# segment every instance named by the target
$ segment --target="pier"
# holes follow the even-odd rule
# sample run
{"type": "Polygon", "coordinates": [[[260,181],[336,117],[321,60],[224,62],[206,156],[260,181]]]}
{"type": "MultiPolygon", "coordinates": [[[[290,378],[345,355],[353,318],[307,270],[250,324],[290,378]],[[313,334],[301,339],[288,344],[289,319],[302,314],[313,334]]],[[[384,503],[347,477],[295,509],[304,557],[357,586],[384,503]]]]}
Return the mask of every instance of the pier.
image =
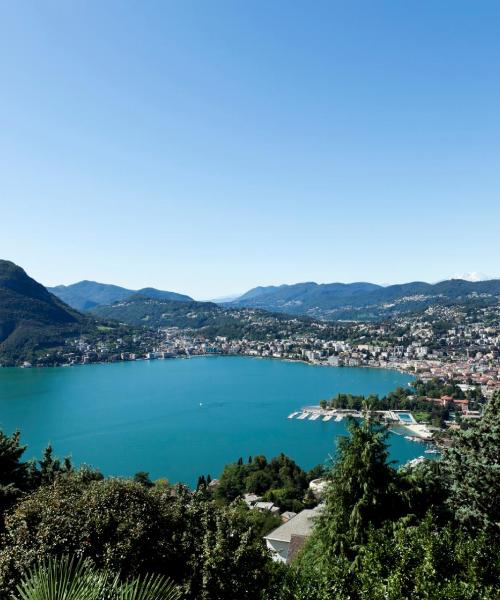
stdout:
{"type": "MultiPolygon", "coordinates": [[[[426,425],[417,423],[410,411],[404,410],[378,410],[380,411],[372,411],[379,416],[383,422],[389,425],[403,428],[408,432],[405,438],[412,441],[429,442],[432,440],[432,432],[428,429],[426,425]]],[[[363,418],[363,413],[359,411],[351,409],[343,409],[323,408],[319,406],[307,406],[298,411],[293,412],[287,417],[291,419],[315,421],[321,419],[322,422],[327,422],[333,420],[340,423],[345,417],[352,417],[358,419],[363,418]]],[[[393,430],[394,433],[401,435],[401,433],[393,430]]]]}

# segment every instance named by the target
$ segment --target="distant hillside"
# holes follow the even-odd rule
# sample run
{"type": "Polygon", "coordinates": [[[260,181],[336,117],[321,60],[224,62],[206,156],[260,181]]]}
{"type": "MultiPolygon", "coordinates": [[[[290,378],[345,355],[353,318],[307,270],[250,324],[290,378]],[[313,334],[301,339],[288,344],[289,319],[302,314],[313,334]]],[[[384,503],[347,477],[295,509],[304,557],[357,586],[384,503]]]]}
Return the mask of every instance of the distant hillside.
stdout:
{"type": "Polygon", "coordinates": [[[275,314],[252,308],[229,308],[210,302],[163,300],[136,295],[107,306],[96,307],[90,312],[102,318],[115,320],[129,325],[163,329],[175,327],[212,337],[218,335],[231,338],[266,339],[281,335],[285,337],[296,334],[310,334],[313,330],[316,336],[327,335],[329,326],[306,317],[291,317],[285,314],[275,314]]]}
{"type": "Polygon", "coordinates": [[[153,298],[183,301],[192,301],[190,297],[182,294],[178,294],[174,292],[158,290],[154,288],[144,288],[137,291],[110,284],[104,284],[92,281],[85,280],[68,286],[61,285],[48,289],[71,307],[81,311],[87,311],[97,306],[108,305],[126,298],[136,293],[153,298]]]}
{"type": "Polygon", "coordinates": [[[415,282],[384,287],[369,283],[331,284],[301,283],[297,284],[254,288],[233,302],[229,306],[243,306],[260,308],[266,310],[306,315],[317,318],[328,319],[350,319],[363,320],[378,319],[420,310],[432,305],[479,303],[490,304],[498,302],[500,295],[500,280],[472,282],[461,280],[451,280],[433,284],[415,282]]]}
{"type": "Polygon", "coordinates": [[[22,359],[30,358],[35,352],[62,344],[67,336],[76,335],[91,328],[90,321],[65,304],[40,284],[26,274],[24,270],[10,261],[0,260],[0,364],[5,363],[10,364],[22,359]]]}

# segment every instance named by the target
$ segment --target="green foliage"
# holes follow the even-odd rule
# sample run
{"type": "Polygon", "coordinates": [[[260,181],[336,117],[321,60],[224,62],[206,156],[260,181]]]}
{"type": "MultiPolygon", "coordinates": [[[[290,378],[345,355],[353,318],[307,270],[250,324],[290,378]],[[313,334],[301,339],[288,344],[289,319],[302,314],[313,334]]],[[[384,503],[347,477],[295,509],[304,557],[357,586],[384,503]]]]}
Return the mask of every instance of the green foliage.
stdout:
{"type": "Polygon", "coordinates": [[[471,531],[488,530],[500,535],[500,393],[497,392],[485,409],[482,419],[469,425],[467,429],[456,432],[452,439],[452,446],[445,451],[443,460],[450,489],[449,506],[455,513],[457,520],[471,531]]]}
{"type": "Polygon", "coordinates": [[[21,360],[31,360],[43,349],[63,345],[66,338],[71,335],[77,335],[94,327],[90,321],[66,305],[50,293],[40,284],[31,278],[19,267],[8,261],[0,260],[0,364],[14,364],[21,360]]]}
{"type": "Polygon", "coordinates": [[[18,431],[9,436],[0,431],[0,520],[6,509],[13,505],[22,492],[29,488],[30,482],[30,465],[20,461],[27,447],[20,444],[20,434],[18,431]]]}
{"type": "Polygon", "coordinates": [[[17,587],[17,593],[14,597],[15,600],[166,600],[180,600],[181,592],[170,579],[158,575],[148,575],[130,580],[121,581],[118,576],[112,576],[109,572],[95,570],[88,561],[70,559],[66,556],[59,559],[51,559],[28,570],[17,587]]]}
{"type": "Polygon", "coordinates": [[[386,521],[402,513],[402,502],[397,472],[387,462],[388,453],[386,440],[387,430],[367,417],[362,424],[350,419],[348,426],[350,437],[341,437],[338,443],[338,453],[328,477],[330,484],[327,488],[325,496],[325,505],[316,525],[311,545],[318,560],[327,562],[334,555],[344,556],[350,560],[354,559],[360,546],[365,543],[370,527],[379,527],[386,521]]]}
{"type": "Polygon", "coordinates": [[[356,573],[357,585],[359,597],[368,597],[374,600],[398,600],[402,599],[429,600],[455,599],[469,600],[498,598],[499,544],[483,535],[473,537],[449,524],[442,528],[438,527],[430,514],[418,524],[409,523],[406,519],[402,519],[389,529],[373,532],[360,557],[359,568],[356,573]]]}
{"type": "Polygon", "coordinates": [[[253,493],[264,497],[265,501],[271,501],[278,505],[282,510],[292,510],[296,512],[304,508],[308,502],[306,496],[309,482],[322,472],[321,466],[309,474],[305,472],[292,460],[282,453],[268,462],[264,456],[255,456],[252,461],[245,464],[241,459],[236,463],[225,466],[216,493],[217,497],[226,501],[232,501],[246,493],[253,493]]]}
{"type": "Polygon", "coordinates": [[[172,489],[161,486],[148,487],[130,480],[88,478],[87,471],[77,471],[55,479],[50,485],[43,485],[18,503],[7,518],[0,553],[0,590],[12,591],[23,572],[41,562],[66,555],[88,559],[93,566],[115,574],[120,573],[132,578],[152,572],[168,576],[183,586],[186,599],[213,598],[226,598],[229,589],[234,589],[240,599],[252,598],[265,586],[267,555],[261,537],[266,516],[255,516],[241,506],[218,506],[203,493],[192,495],[182,487],[172,489]]]}

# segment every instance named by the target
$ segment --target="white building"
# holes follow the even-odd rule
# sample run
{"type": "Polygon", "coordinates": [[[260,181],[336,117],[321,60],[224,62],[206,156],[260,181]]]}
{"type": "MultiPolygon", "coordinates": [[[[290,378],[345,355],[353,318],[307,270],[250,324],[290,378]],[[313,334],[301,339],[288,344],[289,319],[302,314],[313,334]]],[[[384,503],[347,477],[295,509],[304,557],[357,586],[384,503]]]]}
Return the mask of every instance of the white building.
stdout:
{"type": "Polygon", "coordinates": [[[290,561],[301,546],[310,535],[314,524],[314,520],[318,515],[320,507],[303,510],[285,523],[265,536],[267,548],[271,551],[273,560],[286,563],[290,561]]]}

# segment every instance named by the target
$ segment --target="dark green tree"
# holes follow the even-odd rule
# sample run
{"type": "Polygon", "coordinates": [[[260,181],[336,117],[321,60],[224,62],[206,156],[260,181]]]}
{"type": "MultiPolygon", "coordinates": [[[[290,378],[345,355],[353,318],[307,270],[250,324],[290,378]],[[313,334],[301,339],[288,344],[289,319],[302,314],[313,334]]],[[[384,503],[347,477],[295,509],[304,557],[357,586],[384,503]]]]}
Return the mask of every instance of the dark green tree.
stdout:
{"type": "Polygon", "coordinates": [[[325,495],[325,507],[318,519],[313,535],[312,546],[316,546],[319,556],[326,561],[337,555],[344,556],[350,560],[354,559],[359,549],[366,541],[370,527],[380,527],[387,519],[393,519],[401,513],[402,505],[397,471],[388,463],[387,431],[383,426],[367,417],[361,425],[353,419],[348,423],[349,437],[343,437],[339,440],[337,457],[328,475],[329,483],[325,495]]]}
{"type": "Polygon", "coordinates": [[[466,430],[456,432],[452,439],[452,445],[444,452],[443,464],[450,486],[449,506],[459,522],[472,531],[484,529],[500,536],[500,393],[497,392],[486,407],[482,418],[478,421],[470,424],[466,430]]]}
{"type": "Polygon", "coordinates": [[[149,472],[143,471],[139,471],[133,476],[133,481],[142,485],[149,488],[149,487],[153,487],[154,483],[151,480],[149,476],[149,472]]]}
{"type": "Polygon", "coordinates": [[[30,465],[20,460],[27,447],[20,444],[20,433],[17,431],[9,437],[0,431],[0,519],[8,508],[13,505],[22,492],[27,490],[30,484],[30,465]]]}

